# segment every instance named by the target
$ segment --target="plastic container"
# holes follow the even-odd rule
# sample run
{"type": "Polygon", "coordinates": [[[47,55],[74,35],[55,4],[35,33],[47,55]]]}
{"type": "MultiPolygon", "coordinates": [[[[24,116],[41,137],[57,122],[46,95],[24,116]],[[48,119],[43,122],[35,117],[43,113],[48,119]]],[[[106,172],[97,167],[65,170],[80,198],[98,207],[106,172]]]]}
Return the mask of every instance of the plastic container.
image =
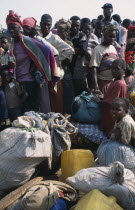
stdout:
{"type": "Polygon", "coordinates": [[[135,89],[130,93],[129,97],[133,106],[135,106],[135,89]]]}
{"type": "Polygon", "coordinates": [[[112,196],[108,197],[106,196],[98,190],[96,189],[93,190],[85,195],[84,197],[80,199],[78,203],[72,208],[70,209],[75,210],[122,210],[124,209],[120,207],[116,202],[116,198],[112,196]]]}
{"type": "Polygon", "coordinates": [[[61,158],[61,167],[62,175],[62,179],[65,183],[65,180],[69,177],[74,175],[80,170],[84,168],[89,168],[94,166],[94,158],[93,153],[89,150],[77,149],[73,149],[75,150],[71,150],[65,151],[63,152],[61,158]]]}

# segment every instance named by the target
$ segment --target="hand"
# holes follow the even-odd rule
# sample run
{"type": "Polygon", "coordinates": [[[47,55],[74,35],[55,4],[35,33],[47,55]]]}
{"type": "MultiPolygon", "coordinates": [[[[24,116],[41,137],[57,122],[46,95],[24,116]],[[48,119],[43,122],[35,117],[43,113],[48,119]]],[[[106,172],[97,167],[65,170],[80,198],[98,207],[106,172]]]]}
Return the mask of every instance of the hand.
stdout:
{"type": "Polygon", "coordinates": [[[98,97],[94,96],[92,99],[93,101],[97,103],[101,102],[101,99],[98,97]]]}
{"type": "Polygon", "coordinates": [[[10,62],[9,60],[8,65],[11,69],[14,69],[15,67],[15,63],[14,62],[10,62]]]}
{"type": "Polygon", "coordinates": [[[105,98],[104,97],[103,93],[99,90],[100,89],[95,90],[96,89],[92,90],[92,94],[96,97],[97,97],[101,99],[105,98]]]}

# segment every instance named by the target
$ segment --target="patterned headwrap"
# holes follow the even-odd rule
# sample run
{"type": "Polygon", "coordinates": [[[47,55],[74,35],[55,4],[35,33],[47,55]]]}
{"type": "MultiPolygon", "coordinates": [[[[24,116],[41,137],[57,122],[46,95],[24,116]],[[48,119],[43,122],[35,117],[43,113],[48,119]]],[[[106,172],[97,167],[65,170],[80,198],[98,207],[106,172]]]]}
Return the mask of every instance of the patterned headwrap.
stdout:
{"type": "Polygon", "coordinates": [[[71,20],[66,20],[62,18],[62,20],[61,18],[58,22],[58,26],[60,26],[66,30],[68,32],[70,30],[72,22],[71,20]]]}
{"type": "Polygon", "coordinates": [[[32,17],[27,17],[29,18],[25,18],[23,21],[23,26],[26,26],[24,25],[29,26],[32,28],[35,28],[36,26],[37,21],[32,17]]]}
{"type": "Polygon", "coordinates": [[[22,16],[19,16],[16,12],[15,14],[13,10],[10,10],[8,16],[7,14],[6,23],[7,25],[11,23],[18,25],[20,27],[22,27],[22,22],[20,18],[22,16]]]}
{"type": "Polygon", "coordinates": [[[118,30],[117,26],[114,25],[114,24],[110,24],[106,26],[103,28],[103,34],[107,34],[112,32],[115,31],[117,32],[118,30]]]}

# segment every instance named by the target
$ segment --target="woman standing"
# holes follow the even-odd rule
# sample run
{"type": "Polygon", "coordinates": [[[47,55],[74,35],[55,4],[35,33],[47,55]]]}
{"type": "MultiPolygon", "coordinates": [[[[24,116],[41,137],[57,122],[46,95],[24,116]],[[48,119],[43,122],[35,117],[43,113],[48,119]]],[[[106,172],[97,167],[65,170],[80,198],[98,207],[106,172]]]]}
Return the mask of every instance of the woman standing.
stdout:
{"type": "MultiPolygon", "coordinates": [[[[70,114],[71,112],[71,107],[72,101],[74,97],[74,91],[73,80],[71,71],[71,67],[72,55],[67,58],[61,62],[62,67],[64,71],[64,76],[62,80],[63,94],[63,112],[66,113],[70,114]]],[[[71,43],[67,38],[67,36],[70,30],[71,26],[71,22],[70,20],[60,19],[58,23],[57,33],[63,41],[64,41],[72,47],[73,47],[72,41],[71,43]]]]}
{"type": "Polygon", "coordinates": [[[117,27],[115,25],[109,24],[111,25],[106,26],[103,30],[104,41],[99,45],[94,48],[91,59],[90,63],[90,67],[92,67],[91,72],[92,80],[93,82],[92,87],[95,89],[100,89],[103,93],[104,91],[104,87],[110,83],[113,78],[110,66],[114,60],[118,58],[117,53],[117,52],[114,46],[112,45],[116,38],[117,27]]]}
{"type": "Polygon", "coordinates": [[[27,99],[23,105],[23,112],[32,110],[35,111],[39,111],[38,86],[38,85],[35,80],[34,73],[37,68],[42,74],[44,78],[45,82],[52,81],[56,82],[59,78],[59,73],[57,69],[54,56],[52,52],[49,48],[38,41],[22,35],[20,31],[22,26],[22,23],[19,16],[12,11],[9,11],[9,15],[7,17],[6,21],[9,33],[13,39],[13,42],[11,43],[10,50],[11,55],[14,57],[15,61],[15,69],[14,74],[15,72],[16,79],[20,84],[27,95],[27,99]]]}

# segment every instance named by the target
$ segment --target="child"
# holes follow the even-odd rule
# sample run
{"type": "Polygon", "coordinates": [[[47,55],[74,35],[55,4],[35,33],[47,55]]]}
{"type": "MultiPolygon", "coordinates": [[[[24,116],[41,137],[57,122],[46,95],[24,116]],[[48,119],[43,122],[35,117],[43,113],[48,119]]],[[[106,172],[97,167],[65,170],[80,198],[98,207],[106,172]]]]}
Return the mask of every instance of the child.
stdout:
{"type": "Polygon", "coordinates": [[[133,69],[131,67],[127,66],[126,69],[125,73],[125,77],[124,78],[127,85],[127,86],[131,83],[134,78],[133,73],[133,69]]]}
{"type": "Polygon", "coordinates": [[[1,131],[3,127],[4,128],[7,124],[8,120],[8,112],[7,105],[6,101],[5,94],[2,87],[2,78],[0,75],[0,129],[1,131]]]}
{"type": "Polygon", "coordinates": [[[111,69],[112,69],[112,74],[114,79],[110,84],[104,96],[104,103],[102,109],[102,115],[100,125],[100,129],[106,133],[108,135],[109,135],[113,128],[115,122],[113,118],[112,120],[111,111],[111,107],[113,100],[119,97],[126,98],[126,84],[123,77],[124,72],[126,68],[126,64],[124,60],[122,59],[117,59],[113,61],[111,69]]]}
{"type": "Polygon", "coordinates": [[[24,99],[24,94],[19,84],[19,83],[12,79],[12,74],[13,73],[9,72],[9,67],[6,65],[4,65],[0,68],[3,80],[3,84],[6,97],[7,104],[8,108],[9,117],[11,121],[13,121],[17,119],[17,117],[21,116],[21,103],[24,99]]]}
{"type": "Polygon", "coordinates": [[[90,66],[89,65],[90,60],[92,53],[93,49],[99,44],[98,41],[98,39],[96,35],[92,33],[92,31],[93,29],[91,24],[85,24],[84,29],[83,27],[83,32],[86,36],[85,35],[86,41],[83,46],[84,51],[85,53],[85,57],[86,65],[90,66]]]}
{"type": "Polygon", "coordinates": [[[134,145],[135,147],[135,122],[132,117],[128,114],[129,107],[129,103],[127,99],[121,98],[116,98],[112,103],[111,111],[112,115],[112,116],[115,120],[116,121],[115,124],[113,131],[111,135],[111,138],[122,142],[122,143],[127,144],[127,145],[131,143],[133,147],[134,145]]]}

